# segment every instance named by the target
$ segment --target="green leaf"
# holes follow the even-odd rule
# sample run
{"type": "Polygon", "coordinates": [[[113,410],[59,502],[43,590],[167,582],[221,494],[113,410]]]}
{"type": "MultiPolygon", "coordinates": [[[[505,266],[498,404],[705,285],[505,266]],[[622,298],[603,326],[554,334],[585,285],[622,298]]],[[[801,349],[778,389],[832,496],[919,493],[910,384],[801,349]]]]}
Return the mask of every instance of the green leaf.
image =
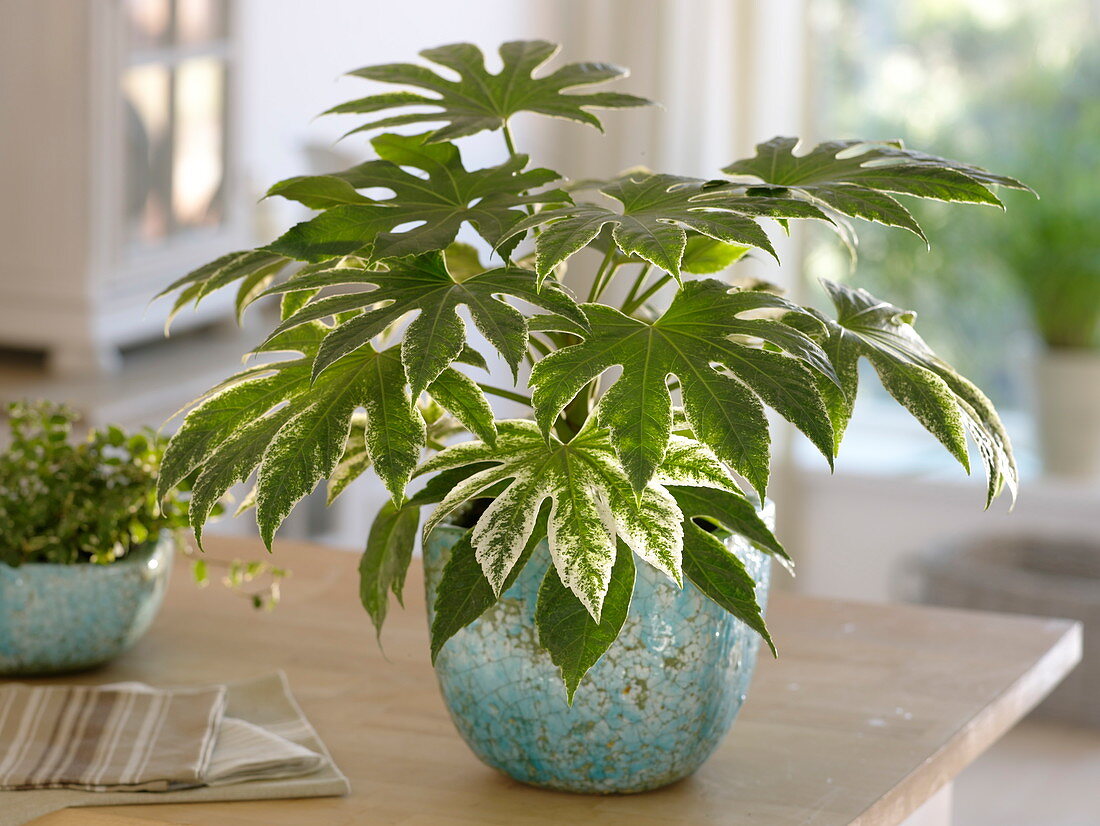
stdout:
{"type": "Polygon", "coordinates": [[[682,544],[681,514],[662,482],[690,485],[719,485],[735,490],[736,483],[704,447],[690,440],[677,441],[672,460],[661,467],[662,483],[650,482],[637,497],[611,448],[606,432],[590,423],[567,444],[552,436],[545,440],[535,423],[522,420],[499,421],[496,447],[477,441],[455,444],[423,463],[417,474],[477,465],[486,466],[455,483],[426,523],[425,534],[463,503],[493,490],[496,497],[479,519],[470,537],[482,570],[498,595],[535,528],[535,519],[545,499],[552,499],[547,536],[554,564],[561,579],[598,622],[607,591],[615,555],[615,537],[623,540],[636,554],[680,585],[680,556],[682,544]]]}
{"type": "Polygon", "coordinates": [[[199,472],[192,495],[190,519],[198,537],[212,507],[233,485],[246,480],[258,467],[256,495],[257,517],[263,539],[269,544],[275,531],[297,501],[309,494],[320,480],[334,473],[345,453],[355,411],[365,409],[364,440],[368,458],[395,498],[401,497],[425,442],[424,422],[413,407],[405,386],[403,368],[396,347],[379,352],[369,346],[343,358],[321,377],[311,382],[311,365],[327,327],[315,322],[300,326],[273,340],[273,347],[298,350],[300,357],[246,369],[198,402],[166,449],[162,485],[166,491],[195,470],[199,472]]]}
{"type": "Polygon", "coordinates": [[[553,566],[548,569],[539,590],[535,619],[539,634],[539,642],[559,669],[566,687],[568,704],[572,705],[574,695],[583,677],[599,660],[618,636],[627,617],[635,582],[635,567],[631,550],[620,541],[601,618],[597,621],[590,615],[585,606],[563,582],[553,566]]]}
{"type": "Polygon", "coordinates": [[[495,444],[497,434],[493,411],[483,391],[475,382],[454,368],[448,367],[441,372],[428,387],[428,394],[450,412],[469,430],[490,445],[495,444]]]}
{"type": "Polygon", "coordinates": [[[752,248],[744,245],[726,243],[703,235],[689,235],[681,265],[682,270],[694,274],[711,274],[725,270],[745,255],[752,248]]]}
{"type": "Polygon", "coordinates": [[[205,397],[187,416],[165,450],[158,479],[158,498],[162,499],[206,460],[211,451],[225,441],[246,423],[258,419],[282,402],[297,394],[308,380],[309,365],[299,360],[275,363],[262,372],[239,374],[228,386],[205,397]]]}
{"type": "Polygon", "coordinates": [[[202,529],[217,504],[234,485],[246,481],[262,460],[264,452],[278,431],[286,424],[292,413],[290,407],[284,407],[244,423],[222,442],[218,443],[204,459],[192,488],[188,516],[198,544],[202,549],[202,529]]]}
{"type": "Polygon", "coordinates": [[[691,581],[706,596],[761,635],[775,656],[776,650],[763,618],[762,610],[756,598],[755,588],[756,583],[746,570],[740,559],[727,548],[716,537],[693,522],[687,521],[684,527],[684,571],[691,581]]]}
{"type": "MultiPolygon", "coordinates": [[[[1008,436],[992,405],[978,389],[937,356],[913,329],[915,314],[880,300],[864,290],[822,280],[836,308],[837,320],[829,323],[825,347],[843,375],[846,396],[854,398],[859,378],[854,363],[862,356],[871,362],[884,386],[969,471],[966,438],[968,432],[975,441],[985,465],[988,480],[987,507],[1007,484],[1014,497],[1018,476],[1008,436]]],[[[851,416],[849,406],[838,413],[840,417],[851,416]]]]}
{"type": "Polygon", "coordinates": [[[540,276],[546,276],[559,264],[594,240],[606,224],[612,226],[612,238],[623,255],[636,255],[679,279],[689,230],[727,244],[760,248],[775,256],[774,248],[755,218],[763,216],[778,218],[796,217],[829,220],[822,211],[810,203],[787,198],[746,197],[743,187],[672,175],[635,172],[600,186],[601,193],[620,202],[621,212],[600,205],[584,202],[540,211],[520,221],[507,232],[506,238],[536,227],[544,227],[536,242],[536,267],[540,276]]]}
{"type": "MultiPolygon", "coordinates": [[[[873,143],[855,140],[823,142],[803,155],[795,155],[798,138],[778,137],[757,145],[755,157],[735,162],[722,170],[727,174],[753,177],[767,184],[787,189],[797,197],[802,197],[846,215],[906,229],[926,240],[919,226],[907,209],[892,196],[897,193],[931,200],[1002,205],[989,186],[1001,186],[1016,189],[1029,189],[1014,179],[996,175],[977,167],[905,149],[900,142],[873,143]]],[[[770,191],[772,197],[782,197],[782,192],[770,191]]]]}
{"type": "Polygon", "coordinates": [[[159,298],[174,292],[179,292],[166,322],[166,330],[177,314],[189,303],[196,305],[209,294],[236,281],[241,281],[236,302],[239,317],[250,296],[263,288],[290,262],[289,258],[264,250],[248,250],[226,254],[174,281],[154,297],[159,298]]]}
{"type": "Polygon", "coordinates": [[[470,353],[465,347],[466,329],[456,310],[460,306],[466,306],[476,327],[505,359],[515,374],[527,348],[528,327],[522,314],[497,296],[508,296],[561,315],[587,328],[587,319],[565,289],[552,279],[538,288],[534,272],[511,267],[496,269],[456,280],[447,269],[443,255],[437,252],[393,261],[387,271],[346,268],[322,271],[270,290],[339,287],[346,292],[311,300],[274,330],[273,339],[298,325],[351,312],[360,313],[331,329],[319,348],[313,371],[319,375],[338,360],[360,348],[411,311],[419,314],[405,331],[401,354],[413,395],[418,395],[452,362],[470,353]]]}
{"type": "Polygon", "coordinates": [[[318,482],[334,471],[346,443],[353,412],[361,406],[367,409],[365,442],[377,471],[396,500],[400,500],[417,461],[425,438],[423,421],[412,407],[404,387],[404,378],[400,360],[392,349],[379,353],[371,349],[350,355],[332,368],[322,381],[315,382],[296,409],[294,415],[266,448],[258,474],[257,495],[257,520],[263,540],[269,547],[275,531],[296,503],[311,492],[318,482]]]}
{"type": "Polygon", "coordinates": [[[758,318],[746,319],[742,314],[763,309],[788,309],[803,312],[782,298],[766,292],[734,290],[722,282],[708,279],[687,283],[662,316],[653,322],[639,320],[602,305],[584,305],[592,329],[583,342],[549,354],[535,365],[530,379],[537,422],[546,433],[567,404],[591,381],[613,365],[622,365],[622,375],[608,388],[598,407],[599,422],[610,429],[612,444],[635,490],[641,490],[662,460],[672,427],[672,402],[667,378],[674,374],[680,381],[685,413],[695,435],[746,478],[763,495],[768,476],[768,424],[762,408],[765,402],[795,424],[831,459],[833,436],[823,401],[806,364],[824,374],[833,375],[826,354],[804,334],[781,322],[758,318]],[[788,356],[731,341],[731,335],[755,337],[787,351],[788,356]]]}
{"type": "Polygon", "coordinates": [[[356,411],[352,416],[350,427],[342,455],[336,466],[328,477],[326,505],[330,505],[347,487],[352,482],[369,469],[371,464],[371,459],[366,443],[367,416],[361,411],[356,411]]]}
{"type": "Polygon", "coordinates": [[[507,255],[520,238],[509,230],[525,215],[525,205],[568,202],[568,196],[558,189],[535,194],[525,194],[561,177],[557,173],[541,168],[525,170],[527,155],[514,155],[502,164],[473,171],[465,170],[458,147],[448,143],[426,144],[426,137],[384,134],[371,141],[380,158],[331,175],[292,178],[273,185],[267,195],[279,195],[326,211],[309,221],[298,224],[265,249],[300,260],[315,261],[355,253],[378,260],[446,249],[464,223],[470,223],[485,240],[507,255]],[[391,198],[377,199],[358,194],[359,189],[386,188],[394,194],[391,198]],[[343,193],[344,200],[338,203],[333,199],[336,192],[343,193]],[[514,239],[510,247],[503,244],[506,235],[514,239]],[[421,170],[425,175],[416,175],[406,168],[421,170]],[[398,229],[410,223],[419,224],[411,228],[398,229]]]}
{"type": "Polygon", "coordinates": [[[365,550],[359,564],[361,601],[370,616],[379,636],[387,613],[390,592],[400,599],[406,574],[413,552],[419,520],[418,508],[398,507],[388,500],[380,510],[372,524],[365,550]]]}
{"type": "Polygon", "coordinates": [[[779,559],[788,569],[792,568],[790,557],[760,516],[755,505],[742,495],[734,491],[697,486],[669,485],[668,490],[673,496],[684,517],[686,526],[688,520],[703,519],[728,534],[736,534],[746,539],[759,549],[779,559]]]}
{"type": "MultiPolygon", "coordinates": [[[[471,540],[472,529],[464,533],[452,549],[438,586],[431,632],[431,656],[433,664],[444,644],[460,630],[476,620],[499,599],[484,575],[471,540]]],[[[539,542],[546,538],[546,512],[544,508],[538,518],[536,524],[521,553],[505,580],[501,590],[506,591],[512,586],[539,542]]]]}
{"type": "Polygon", "coordinates": [[[431,95],[407,92],[378,94],[341,104],[325,112],[365,114],[412,107],[417,111],[384,117],[355,128],[352,133],[410,123],[444,124],[429,135],[432,142],[451,140],[486,130],[501,129],[514,114],[525,111],[574,120],[601,128],[599,120],[587,109],[632,107],[651,104],[648,100],[630,95],[607,93],[566,93],[567,89],[601,83],[627,75],[626,71],[606,63],[572,63],[537,79],[532,74],[555,55],[560,47],[544,41],[511,41],[500,46],[501,70],[496,75],[487,71],[481,51],[473,44],[459,43],[421,51],[420,56],[458,74],[458,80],[452,80],[420,65],[400,63],[365,67],[349,74],[362,78],[423,89],[431,95]]]}

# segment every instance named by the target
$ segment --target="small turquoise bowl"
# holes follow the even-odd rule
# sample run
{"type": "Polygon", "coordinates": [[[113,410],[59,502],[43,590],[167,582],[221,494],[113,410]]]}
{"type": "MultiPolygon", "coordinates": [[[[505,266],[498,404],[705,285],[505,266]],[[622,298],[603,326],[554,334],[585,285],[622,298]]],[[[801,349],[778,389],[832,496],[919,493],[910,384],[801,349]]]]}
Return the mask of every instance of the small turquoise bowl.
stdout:
{"type": "MultiPolygon", "coordinates": [[[[483,762],[524,783],[578,793],[632,793],[658,788],[690,775],[703,763],[726,734],[745,698],[755,665],[760,637],[686,582],[681,591],[651,566],[639,561],[630,612],[619,638],[586,676],[569,707],[558,670],[537,643],[534,618],[539,586],[551,560],[545,541],[539,545],[512,587],[482,617],[457,633],[440,651],[435,668],[447,708],[462,737],[483,762]]],[[[429,607],[452,548],[465,531],[444,524],[433,531],[423,546],[429,607]]],[[[766,603],[770,569],[769,558],[736,536],[727,543],[755,580],[757,600],[766,603]]],[[[762,516],[770,522],[770,505],[762,516]]]]}
{"type": "Polygon", "coordinates": [[[0,563],[0,676],[46,675],[87,669],[105,663],[133,645],[149,628],[163,600],[171,567],[175,539],[167,532],[158,540],[108,565],[31,563],[16,567],[0,563]]]}

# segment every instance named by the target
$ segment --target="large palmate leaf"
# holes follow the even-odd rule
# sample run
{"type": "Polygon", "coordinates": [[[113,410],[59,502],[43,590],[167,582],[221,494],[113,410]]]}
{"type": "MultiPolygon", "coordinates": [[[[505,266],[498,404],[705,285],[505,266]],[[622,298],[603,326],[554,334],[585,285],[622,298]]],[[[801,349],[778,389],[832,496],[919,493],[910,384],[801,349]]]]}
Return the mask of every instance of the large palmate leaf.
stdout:
{"type": "Polygon", "coordinates": [[[758,217],[830,219],[810,202],[764,196],[749,196],[744,188],[717,181],[643,172],[634,172],[600,186],[599,191],[621,204],[621,211],[587,202],[546,209],[520,221],[508,232],[509,236],[540,226],[545,227],[536,242],[536,269],[543,277],[560,263],[595,239],[605,225],[612,225],[612,239],[624,255],[634,255],[679,278],[689,230],[726,243],[760,248],[775,256],[774,249],[766,233],[757,222],[758,217]]]}
{"type": "Polygon", "coordinates": [[[511,41],[499,47],[502,69],[494,75],[486,69],[482,52],[473,44],[459,43],[421,51],[420,56],[458,74],[458,80],[451,80],[426,67],[404,63],[369,66],[349,74],[366,79],[422,89],[431,94],[404,92],[376,94],[336,106],[326,113],[370,114],[398,108],[419,110],[374,120],[355,129],[352,133],[412,123],[444,123],[429,136],[432,142],[451,140],[486,130],[501,129],[514,114],[524,111],[579,121],[602,129],[600,121],[586,109],[635,107],[652,103],[644,98],[618,93],[569,93],[564,90],[610,81],[626,75],[627,71],[606,63],[571,63],[539,78],[532,74],[558,52],[559,46],[543,41],[511,41]]]}
{"type": "Polygon", "coordinates": [[[388,270],[343,267],[311,273],[273,288],[268,292],[310,292],[312,298],[277,328],[273,336],[279,336],[301,324],[347,313],[359,313],[332,328],[318,348],[313,372],[318,375],[410,312],[418,314],[405,330],[401,352],[411,390],[416,396],[462,353],[466,339],[466,329],[456,310],[461,305],[468,309],[476,327],[501,354],[515,373],[527,349],[528,329],[524,315],[497,296],[509,296],[564,317],[585,328],[588,321],[571,296],[554,280],[545,281],[539,290],[534,271],[510,267],[486,271],[461,279],[450,274],[443,254],[437,252],[391,261],[388,270]],[[354,291],[313,299],[312,291],[333,287],[354,291]]]}
{"type": "MultiPolygon", "coordinates": [[[[426,522],[425,535],[464,502],[506,482],[479,519],[470,538],[479,564],[496,594],[500,593],[531,535],[543,501],[552,499],[547,530],[551,555],[560,579],[598,623],[610,580],[617,536],[644,560],[681,585],[682,528],[680,511],[663,485],[652,481],[637,495],[615,457],[606,434],[591,423],[566,444],[553,436],[545,439],[537,425],[524,419],[499,421],[496,447],[479,441],[457,444],[425,462],[417,473],[449,470],[483,462],[489,465],[456,483],[426,522]]],[[[661,469],[662,479],[675,484],[704,485],[736,490],[735,482],[710,451],[694,441],[674,436],[675,450],[669,450],[661,469]]]]}
{"type": "MultiPolygon", "coordinates": [[[[315,323],[294,330],[293,346],[302,356],[244,370],[201,401],[187,416],[166,450],[160,481],[161,489],[168,490],[181,478],[197,470],[189,516],[198,537],[214,503],[231,487],[257,472],[255,496],[258,522],[263,539],[269,546],[275,531],[297,501],[310,493],[319,481],[333,473],[345,452],[355,411],[364,409],[363,440],[369,460],[396,499],[401,497],[425,442],[425,422],[412,406],[405,384],[403,368],[396,347],[378,352],[370,346],[344,357],[323,376],[311,382],[312,357],[328,329],[323,324],[315,323]]],[[[289,349],[291,341],[275,342],[276,348],[289,349]]]]}
{"type": "Polygon", "coordinates": [[[226,254],[174,281],[154,297],[159,298],[174,292],[179,292],[169,314],[166,327],[175,317],[188,303],[196,305],[209,294],[235,282],[240,281],[235,302],[238,320],[245,308],[287,265],[291,259],[265,250],[245,250],[226,254]]]}
{"type": "Polygon", "coordinates": [[[989,187],[996,186],[1018,189],[1029,189],[1014,179],[994,174],[978,167],[905,149],[900,142],[871,143],[853,140],[823,142],[805,154],[795,154],[798,138],[777,137],[757,145],[755,157],[737,161],[722,170],[727,174],[752,177],[772,186],[788,188],[815,203],[823,204],[839,213],[909,230],[924,239],[924,234],[911,214],[892,194],[900,194],[933,200],[998,205],[1002,204],[989,187]]]}
{"type": "Polygon", "coordinates": [[[670,375],[679,379],[686,417],[695,435],[747,479],[763,496],[769,473],[769,433],[763,405],[769,405],[803,431],[831,460],[834,440],[826,410],[810,369],[832,377],[832,368],[824,351],[803,333],[777,320],[743,317],[747,312],[787,308],[797,315],[804,312],[781,297],[763,291],[735,290],[715,279],[687,282],[663,315],[650,323],[601,305],[583,305],[592,329],[583,342],[551,353],[536,364],[530,377],[537,422],[547,432],[561,411],[590,382],[615,364],[623,367],[622,375],[605,392],[598,406],[599,422],[609,429],[615,450],[634,489],[642,490],[664,458],[672,426],[673,404],[668,384],[670,375]],[[746,338],[768,343],[786,354],[746,344],[746,338]]]}
{"type": "Polygon", "coordinates": [[[506,255],[519,239],[510,230],[525,214],[523,206],[567,202],[569,197],[559,189],[529,195],[530,191],[561,177],[555,172],[540,168],[525,170],[527,155],[514,155],[500,165],[468,172],[463,165],[459,150],[452,143],[428,144],[425,137],[384,134],[371,141],[381,160],[369,161],[337,174],[291,178],[274,185],[267,194],[281,196],[324,211],[312,220],[297,225],[267,247],[268,251],[308,262],[354,253],[376,260],[444,249],[452,242],[463,223],[470,223],[484,239],[506,255]],[[362,194],[359,189],[390,189],[393,197],[378,199],[362,194]],[[509,245],[502,242],[509,235],[513,238],[509,245]],[[406,168],[420,170],[424,175],[415,174],[406,168]]]}
{"type": "Polygon", "coordinates": [[[934,354],[912,326],[916,315],[876,298],[866,291],[822,280],[837,310],[836,322],[828,321],[827,337],[822,343],[837,369],[843,392],[828,396],[835,429],[842,433],[852,413],[852,402],[858,389],[857,359],[864,356],[875,369],[885,389],[921,422],[969,472],[966,433],[974,439],[986,468],[988,480],[987,505],[1007,486],[1015,497],[1018,476],[1009,437],[991,403],[980,390],[934,354]]]}

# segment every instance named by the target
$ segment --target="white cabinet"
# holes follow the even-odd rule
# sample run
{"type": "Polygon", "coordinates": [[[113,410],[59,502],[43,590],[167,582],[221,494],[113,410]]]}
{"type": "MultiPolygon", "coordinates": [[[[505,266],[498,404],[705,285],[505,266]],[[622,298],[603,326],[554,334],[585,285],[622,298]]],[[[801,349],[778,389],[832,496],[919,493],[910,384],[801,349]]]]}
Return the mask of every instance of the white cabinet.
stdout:
{"type": "MultiPolygon", "coordinates": [[[[169,301],[148,306],[150,298],[170,281],[222,253],[249,245],[247,199],[241,195],[231,103],[235,95],[232,0],[12,0],[4,3],[4,24],[0,29],[0,178],[4,183],[0,219],[0,346],[43,351],[52,367],[63,373],[110,370],[117,364],[119,348],[161,337],[169,301]]],[[[227,313],[227,297],[215,297],[194,313],[184,312],[177,321],[180,326],[205,324],[227,313]]]]}

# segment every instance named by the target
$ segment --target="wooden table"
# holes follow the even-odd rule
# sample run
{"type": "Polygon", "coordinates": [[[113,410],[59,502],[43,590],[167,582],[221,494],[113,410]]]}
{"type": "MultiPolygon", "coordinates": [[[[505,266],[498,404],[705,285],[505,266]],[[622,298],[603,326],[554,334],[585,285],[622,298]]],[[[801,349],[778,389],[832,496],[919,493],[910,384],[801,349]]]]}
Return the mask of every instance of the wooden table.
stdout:
{"type": "MultiPolygon", "coordinates": [[[[352,795],[343,799],[118,807],[62,811],[38,820],[38,825],[135,826],[145,823],[239,826],[399,824],[403,826],[531,826],[554,823],[655,826],[659,824],[872,825],[949,822],[951,780],[1011,727],[1070,670],[1080,657],[1080,627],[1070,622],[894,605],[882,606],[820,600],[775,593],[769,619],[783,656],[777,662],[763,657],[746,705],[725,743],[696,776],[657,792],[621,797],[574,796],[528,788],[485,767],[465,748],[449,721],[430,669],[419,567],[410,572],[404,612],[395,606],[384,634],[384,656],[357,598],[356,554],[284,542],[275,557],[294,572],[285,584],[283,602],[274,613],[257,612],[219,587],[196,589],[184,569],[177,570],[163,611],[151,632],[137,647],[106,669],[79,677],[84,683],[135,679],[163,685],[227,681],[284,668],[302,706],[352,783],[352,795]]],[[[211,556],[263,556],[256,542],[210,538],[211,556]]]]}

